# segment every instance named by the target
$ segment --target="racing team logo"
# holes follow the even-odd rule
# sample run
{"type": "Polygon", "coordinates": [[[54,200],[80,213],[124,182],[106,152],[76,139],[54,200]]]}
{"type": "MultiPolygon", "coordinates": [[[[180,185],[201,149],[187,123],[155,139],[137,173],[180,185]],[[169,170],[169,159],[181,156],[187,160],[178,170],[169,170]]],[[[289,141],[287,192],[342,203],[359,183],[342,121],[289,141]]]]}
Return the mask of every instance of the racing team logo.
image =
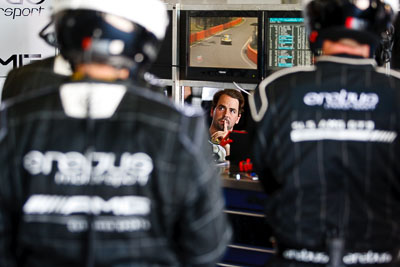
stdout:
{"type": "Polygon", "coordinates": [[[47,0],[0,0],[0,24],[3,26],[0,32],[3,41],[0,46],[0,78],[6,77],[10,70],[29,64],[33,62],[55,54],[54,47],[49,47],[39,38],[38,33],[48,22],[51,11],[51,2],[47,0]]]}
{"type": "Polygon", "coordinates": [[[46,8],[41,5],[46,1],[44,0],[3,0],[6,5],[2,4],[0,6],[0,16],[3,16],[2,15],[6,17],[12,18],[13,20],[19,17],[41,16],[44,11],[46,8]]]}
{"type": "Polygon", "coordinates": [[[150,156],[143,152],[131,154],[126,152],[119,156],[110,152],[92,152],[88,154],[84,154],[77,152],[69,152],[65,153],[54,151],[50,151],[42,152],[34,150],[27,153],[24,157],[24,168],[32,175],[50,175],[55,168],[54,182],[59,185],[73,185],[77,186],[90,185],[104,185],[116,187],[138,185],[142,186],[146,185],[153,170],[153,162],[150,156]]]}

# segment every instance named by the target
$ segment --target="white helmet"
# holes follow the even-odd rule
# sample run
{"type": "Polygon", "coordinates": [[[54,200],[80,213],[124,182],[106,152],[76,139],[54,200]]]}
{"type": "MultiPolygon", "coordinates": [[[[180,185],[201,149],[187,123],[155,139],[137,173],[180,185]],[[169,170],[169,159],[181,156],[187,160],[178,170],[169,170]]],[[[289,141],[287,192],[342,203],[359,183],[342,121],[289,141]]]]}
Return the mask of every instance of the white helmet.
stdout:
{"type": "Polygon", "coordinates": [[[92,10],[119,16],[140,25],[153,34],[161,41],[164,37],[166,28],[168,24],[168,17],[166,13],[166,8],[164,3],[159,0],[53,0],[54,14],[66,10],[72,10],[83,9],[92,10]]]}
{"type": "Polygon", "coordinates": [[[161,41],[163,40],[168,22],[168,16],[166,10],[166,4],[158,0],[53,0],[55,29],[61,54],[74,65],[87,62],[105,63],[118,68],[128,68],[134,76],[144,73],[157,56],[161,41]]]}

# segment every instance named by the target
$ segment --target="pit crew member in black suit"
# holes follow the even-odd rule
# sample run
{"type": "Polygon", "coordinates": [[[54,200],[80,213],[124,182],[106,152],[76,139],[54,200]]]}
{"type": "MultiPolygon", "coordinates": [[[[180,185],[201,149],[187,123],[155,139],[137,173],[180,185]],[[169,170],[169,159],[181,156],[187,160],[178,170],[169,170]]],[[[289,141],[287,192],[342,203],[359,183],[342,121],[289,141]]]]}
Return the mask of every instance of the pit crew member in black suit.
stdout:
{"type": "Polygon", "coordinates": [[[252,117],[256,123],[254,138],[254,163],[265,189],[270,195],[266,211],[268,221],[272,225],[277,244],[277,255],[268,266],[399,266],[400,230],[400,142],[400,74],[392,70],[389,75],[384,68],[377,68],[373,55],[382,35],[390,26],[398,9],[398,1],[356,0],[311,0],[304,2],[304,16],[311,48],[317,56],[315,65],[306,67],[296,67],[275,72],[260,83],[259,88],[249,100],[252,117]]]}
{"type": "Polygon", "coordinates": [[[168,22],[165,4],[158,0],[135,1],[117,0],[55,0],[53,4],[56,33],[61,53],[70,63],[74,71],[71,81],[58,86],[35,90],[21,98],[12,98],[2,104],[0,119],[0,267],[25,266],[29,267],[82,266],[214,266],[223,254],[230,237],[231,231],[223,211],[224,206],[219,179],[210,156],[211,150],[208,144],[208,134],[201,111],[190,109],[179,109],[164,96],[149,90],[139,82],[156,56],[168,22]]]}

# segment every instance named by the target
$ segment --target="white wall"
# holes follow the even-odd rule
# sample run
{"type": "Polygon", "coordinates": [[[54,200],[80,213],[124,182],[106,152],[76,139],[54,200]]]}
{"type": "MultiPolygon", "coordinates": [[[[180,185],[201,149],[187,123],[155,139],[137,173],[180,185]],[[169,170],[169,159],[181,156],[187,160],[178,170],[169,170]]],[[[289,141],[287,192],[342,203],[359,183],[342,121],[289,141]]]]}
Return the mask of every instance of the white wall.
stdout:
{"type": "Polygon", "coordinates": [[[49,56],[55,55],[56,52],[54,48],[46,44],[38,35],[40,31],[50,20],[51,8],[51,0],[0,0],[0,88],[0,93],[3,86],[4,81],[7,74],[12,68],[27,64],[34,60],[42,59],[49,56]]]}
{"type": "Polygon", "coordinates": [[[198,5],[207,4],[215,5],[226,4],[271,4],[292,3],[298,3],[299,0],[161,0],[166,3],[173,4],[177,4],[177,3],[186,5],[187,4],[194,4],[198,5]]]}

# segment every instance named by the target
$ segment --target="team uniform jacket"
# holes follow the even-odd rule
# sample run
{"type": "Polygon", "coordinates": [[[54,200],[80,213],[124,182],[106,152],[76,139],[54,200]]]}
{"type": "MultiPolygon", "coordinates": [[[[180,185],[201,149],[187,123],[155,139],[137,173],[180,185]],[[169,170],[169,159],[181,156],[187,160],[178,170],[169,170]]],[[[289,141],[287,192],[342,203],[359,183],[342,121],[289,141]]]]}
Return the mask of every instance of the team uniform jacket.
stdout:
{"type": "Polygon", "coordinates": [[[38,60],[34,62],[12,70],[9,72],[3,86],[1,100],[5,100],[40,88],[54,87],[56,85],[60,85],[64,82],[67,82],[71,73],[69,66],[61,56],[60,56],[46,58],[42,60],[38,60]]]}
{"type": "Polygon", "coordinates": [[[265,189],[270,195],[266,211],[267,217],[274,229],[281,256],[296,266],[307,263],[327,264],[329,257],[327,241],[338,239],[344,244],[342,261],[348,266],[368,264],[393,264],[400,245],[400,128],[400,73],[392,71],[388,76],[383,68],[375,68],[374,60],[339,56],[320,56],[315,66],[293,68],[277,72],[266,78],[249,100],[252,116],[257,125],[255,133],[254,160],[265,189]]]}
{"type": "Polygon", "coordinates": [[[0,171],[0,267],[25,266],[29,267],[96,266],[214,266],[223,254],[231,233],[223,211],[224,206],[219,179],[212,162],[210,147],[207,140],[208,136],[203,117],[191,109],[179,110],[162,95],[146,89],[118,84],[77,82],[64,84],[61,88],[35,92],[6,102],[1,112],[0,171]]]}

